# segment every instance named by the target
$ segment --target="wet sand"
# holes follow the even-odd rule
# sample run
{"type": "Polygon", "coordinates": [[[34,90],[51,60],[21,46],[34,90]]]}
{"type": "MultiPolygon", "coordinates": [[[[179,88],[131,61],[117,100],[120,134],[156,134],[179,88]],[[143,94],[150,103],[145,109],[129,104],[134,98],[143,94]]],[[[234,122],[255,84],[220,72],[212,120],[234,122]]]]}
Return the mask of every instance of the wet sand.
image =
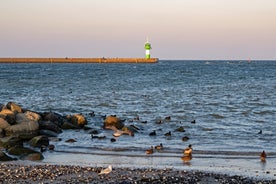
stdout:
{"type": "Polygon", "coordinates": [[[217,174],[208,172],[192,171],[171,169],[166,168],[162,169],[142,168],[122,168],[116,167],[108,174],[99,175],[98,173],[104,168],[100,167],[77,166],[61,165],[56,165],[42,164],[37,165],[33,164],[14,162],[10,162],[6,163],[1,163],[0,174],[0,180],[3,184],[10,183],[196,183],[200,184],[211,183],[225,183],[242,184],[240,183],[251,184],[259,183],[266,184],[272,184],[276,182],[276,180],[253,179],[251,178],[240,176],[231,176],[223,174],[217,174]]]}

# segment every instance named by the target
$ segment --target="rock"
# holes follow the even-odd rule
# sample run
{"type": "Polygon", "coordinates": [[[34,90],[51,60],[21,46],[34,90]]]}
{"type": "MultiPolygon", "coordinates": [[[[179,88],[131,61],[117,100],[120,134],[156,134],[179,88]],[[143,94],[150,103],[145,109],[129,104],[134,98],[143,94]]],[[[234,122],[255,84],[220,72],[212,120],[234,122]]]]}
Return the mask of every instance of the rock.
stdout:
{"type": "Polygon", "coordinates": [[[56,124],[50,121],[39,121],[39,128],[42,129],[49,130],[56,133],[62,133],[62,129],[56,124]]]}
{"type": "Polygon", "coordinates": [[[51,112],[43,112],[45,113],[41,114],[42,118],[42,120],[47,121],[49,121],[54,123],[59,126],[61,126],[63,124],[64,120],[63,116],[57,113],[51,112]]]}
{"type": "Polygon", "coordinates": [[[41,116],[37,113],[31,111],[27,111],[24,113],[29,120],[37,121],[38,122],[41,118],[41,116]]]}
{"type": "Polygon", "coordinates": [[[5,136],[5,131],[2,129],[0,129],[0,138],[6,137],[5,136]]]}
{"type": "Polygon", "coordinates": [[[12,147],[18,145],[22,146],[23,144],[23,140],[19,139],[21,138],[15,137],[10,136],[8,137],[0,138],[0,147],[2,147],[7,148],[7,149],[12,147]]]}
{"type": "Polygon", "coordinates": [[[4,119],[11,125],[15,124],[16,123],[15,118],[15,113],[8,109],[2,109],[2,111],[0,113],[0,117],[4,119]]]}
{"type": "Polygon", "coordinates": [[[39,152],[35,152],[37,153],[33,153],[25,155],[20,156],[20,159],[23,160],[27,160],[34,161],[43,160],[44,159],[43,155],[39,152]]]}
{"type": "Polygon", "coordinates": [[[44,135],[48,137],[58,137],[58,134],[57,133],[50,130],[40,129],[39,131],[39,135],[44,135]]]}
{"type": "Polygon", "coordinates": [[[7,150],[10,155],[14,155],[18,156],[22,155],[26,155],[34,153],[37,153],[37,151],[35,151],[29,148],[26,148],[20,145],[16,145],[18,146],[14,146],[10,148],[7,150]]]}
{"type": "Polygon", "coordinates": [[[9,161],[18,160],[15,158],[13,158],[9,156],[5,153],[1,151],[0,152],[0,161],[9,161]]]}
{"type": "Polygon", "coordinates": [[[8,102],[6,106],[7,108],[14,112],[22,113],[22,109],[21,106],[20,106],[17,104],[13,102],[8,102]]]}
{"type": "Polygon", "coordinates": [[[73,124],[80,127],[85,127],[83,126],[87,124],[87,121],[85,117],[81,114],[75,114],[73,115],[69,115],[67,116],[67,120],[71,122],[73,124]]]}
{"type": "Polygon", "coordinates": [[[20,123],[22,124],[13,125],[5,129],[6,136],[12,136],[12,135],[20,137],[23,139],[29,139],[37,135],[38,133],[38,129],[39,127],[37,122],[29,121],[30,122],[20,123]]]}
{"type": "Polygon", "coordinates": [[[10,126],[10,125],[7,121],[2,118],[0,118],[0,129],[4,129],[10,126]]]}
{"type": "Polygon", "coordinates": [[[35,147],[48,146],[49,144],[49,140],[47,136],[41,135],[39,136],[33,137],[29,142],[31,146],[35,147]]]}
{"type": "Polygon", "coordinates": [[[114,126],[118,129],[122,129],[124,126],[123,122],[117,117],[115,116],[107,116],[105,120],[104,121],[104,127],[109,126],[114,126]]]}
{"type": "Polygon", "coordinates": [[[72,122],[65,121],[61,127],[63,129],[79,129],[82,128],[78,126],[71,123],[72,122]]]}
{"type": "Polygon", "coordinates": [[[64,142],[71,143],[78,142],[74,139],[69,139],[64,142]]]}

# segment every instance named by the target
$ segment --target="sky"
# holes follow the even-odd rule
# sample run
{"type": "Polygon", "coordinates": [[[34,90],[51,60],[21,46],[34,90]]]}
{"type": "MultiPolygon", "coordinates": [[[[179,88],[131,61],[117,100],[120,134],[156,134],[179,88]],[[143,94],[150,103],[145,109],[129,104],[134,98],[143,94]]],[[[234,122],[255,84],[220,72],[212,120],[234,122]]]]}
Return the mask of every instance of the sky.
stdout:
{"type": "Polygon", "coordinates": [[[216,59],[233,60],[276,59],[276,0],[0,0],[0,57],[145,57],[144,44],[148,38],[152,45],[151,56],[161,59],[200,59],[211,60],[216,59]]]}

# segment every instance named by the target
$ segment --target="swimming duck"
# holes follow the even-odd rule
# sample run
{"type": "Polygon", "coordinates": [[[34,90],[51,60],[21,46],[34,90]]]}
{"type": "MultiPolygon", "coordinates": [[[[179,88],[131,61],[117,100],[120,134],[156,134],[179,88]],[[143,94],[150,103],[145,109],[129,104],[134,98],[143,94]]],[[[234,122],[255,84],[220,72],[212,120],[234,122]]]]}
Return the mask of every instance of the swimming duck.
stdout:
{"type": "Polygon", "coordinates": [[[170,116],[166,116],[168,117],[164,117],[166,118],[164,119],[168,121],[172,119],[171,118],[170,116]]]}
{"type": "Polygon", "coordinates": [[[153,147],[152,145],[150,149],[146,150],[146,154],[153,154],[154,150],[153,152],[153,147]]]}
{"type": "Polygon", "coordinates": [[[191,144],[186,148],[185,149],[183,153],[184,153],[184,156],[192,156],[192,145],[191,144]]]}
{"type": "Polygon", "coordinates": [[[154,131],[149,133],[149,136],[156,136],[156,131],[154,129],[154,131]]]}
{"type": "Polygon", "coordinates": [[[260,154],[260,158],[261,162],[266,162],[266,156],[267,156],[265,151],[264,151],[260,154]]]}
{"type": "Polygon", "coordinates": [[[167,136],[171,136],[171,131],[168,132],[163,135],[167,136]]]}
{"type": "Polygon", "coordinates": [[[160,145],[155,146],[155,149],[158,150],[162,150],[163,148],[163,144],[161,142],[160,145]]]}

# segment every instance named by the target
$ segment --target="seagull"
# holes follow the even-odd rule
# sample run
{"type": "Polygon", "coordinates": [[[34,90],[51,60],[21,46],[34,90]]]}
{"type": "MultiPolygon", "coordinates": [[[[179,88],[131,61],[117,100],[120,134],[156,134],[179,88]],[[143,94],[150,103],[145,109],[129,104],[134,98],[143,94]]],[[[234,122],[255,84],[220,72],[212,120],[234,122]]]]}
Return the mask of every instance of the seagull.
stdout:
{"type": "Polygon", "coordinates": [[[260,155],[260,158],[261,162],[266,162],[266,156],[267,156],[264,150],[260,155]]]}
{"type": "Polygon", "coordinates": [[[101,170],[102,171],[98,174],[100,175],[105,174],[109,174],[112,170],[112,166],[110,165],[109,164],[108,168],[101,170]]]}
{"type": "Polygon", "coordinates": [[[109,129],[110,129],[114,131],[113,136],[115,137],[119,137],[124,134],[132,136],[134,136],[134,133],[131,131],[127,129],[128,130],[120,130],[118,129],[114,126],[107,126],[104,128],[109,129]]]}
{"type": "Polygon", "coordinates": [[[192,156],[192,145],[191,144],[186,148],[185,148],[184,152],[183,152],[185,156],[192,156]]]}

